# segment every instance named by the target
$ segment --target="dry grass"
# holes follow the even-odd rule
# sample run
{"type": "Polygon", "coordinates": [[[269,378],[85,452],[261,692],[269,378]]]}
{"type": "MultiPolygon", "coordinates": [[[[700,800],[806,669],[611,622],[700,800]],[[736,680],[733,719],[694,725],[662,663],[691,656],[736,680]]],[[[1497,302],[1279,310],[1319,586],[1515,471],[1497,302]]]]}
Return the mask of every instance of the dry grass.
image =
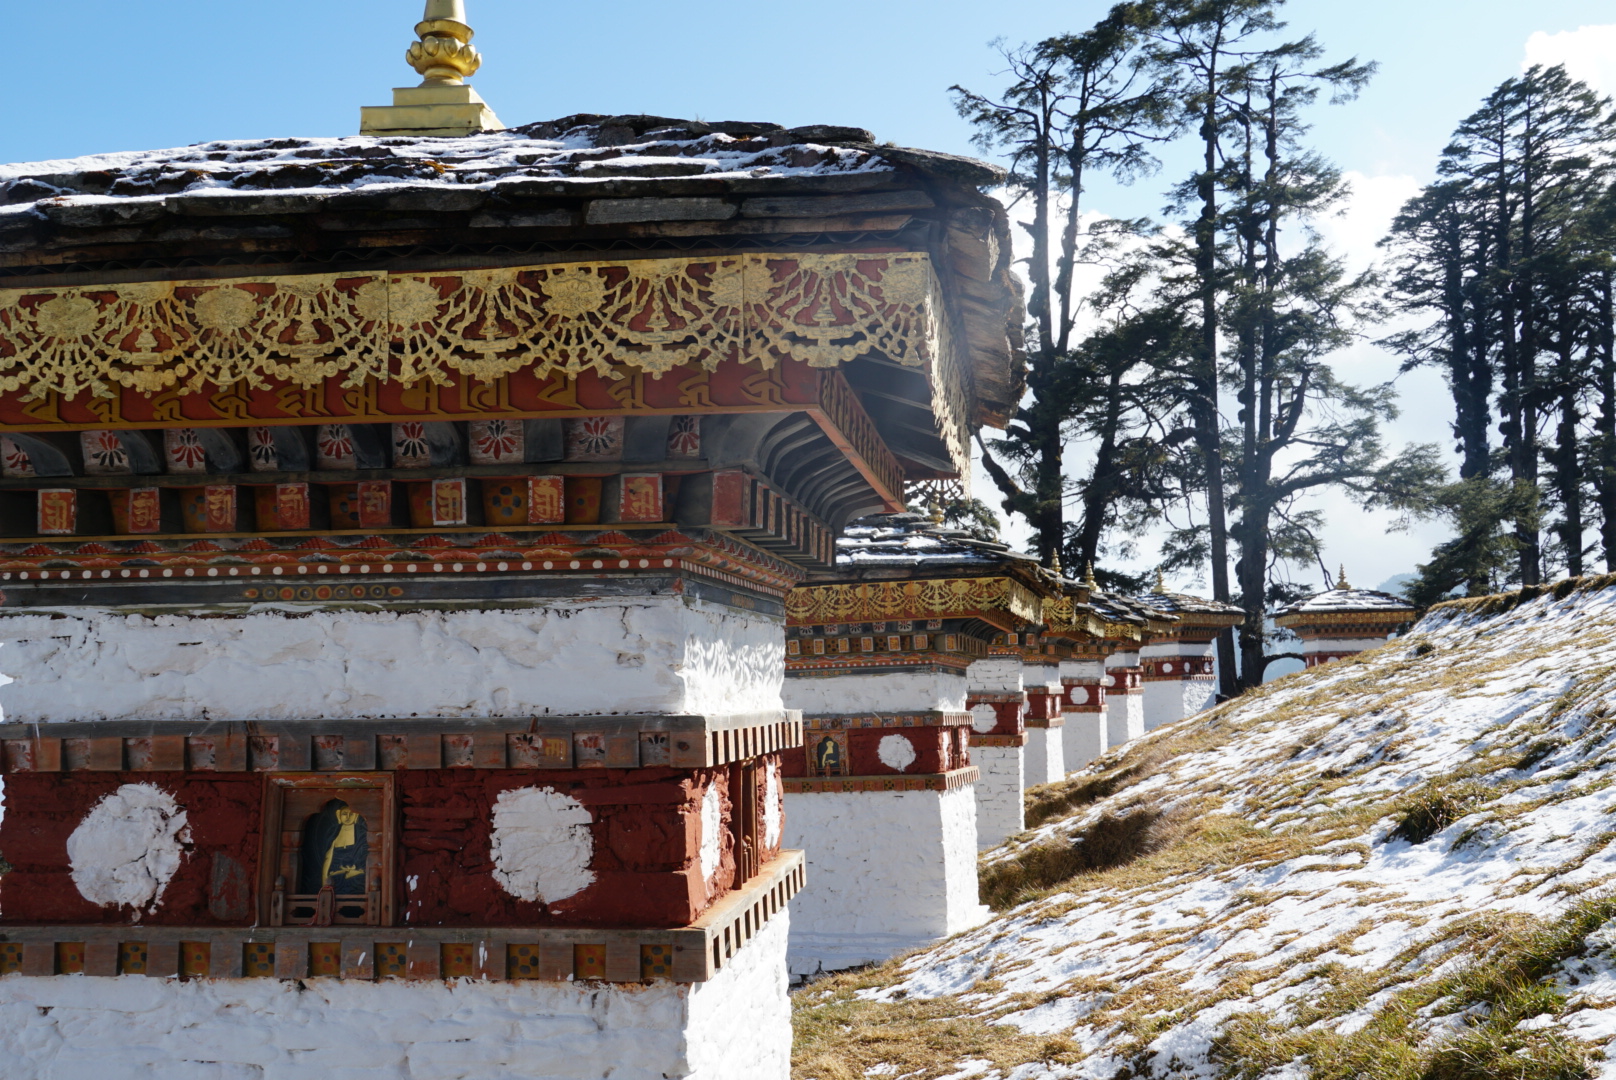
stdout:
{"type": "MultiPolygon", "coordinates": [[[[1303,989],[1287,1012],[1235,1014],[1214,1045],[1214,1060],[1227,1077],[1254,1078],[1289,1062],[1304,1062],[1315,1080],[1580,1080],[1590,1075],[1588,1049],[1551,1031],[1517,1031],[1522,1019],[1563,1010],[1565,1002],[1545,980],[1616,907],[1611,899],[1583,901],[1553,923],[1502,915],[1447,923],[1349,876],[1370,845],[1395,837],[1422,844],[1462,819],[1485,809],[1455,846],[1497,835],[1546,802],[1589,794],[1589,785],[1551,793],[1541,785],[1606,764],[1602,741],[1616,722],[1599,699],[1616,672],[1579,668],[1575,685],[1530,716],[1504,719],[1483,750],[1409,791],[1392,782],[1400,755],[1417,752],[1410,716],[1428,715],[1433,696],[1495,696],[1501,672],[1524,672],[1541,655],[1546,678],[1563,677],[1563,644],[1529,639],[1506,651],[1469,652],[1433,646],[1416,634],[1360,658],[1276,681],[1183,726],[1107,756],[1083,774],[1027,793],[1027,821],[1042,837],[1024,837],[982,859],[983,901],[1018,913],[994,927],[1006,939],[1095,904],[1120,949],[1148,946],[1147,959],[1106,981],[1071,982],[1037,994],[1004,992],[1027,957],[984,974],[969,994],[926,1000],[870,1001],[856,995],[902,982],[903,957],[873,970],[817,983],[796,998],[795,1080],[860,1080],[872,1065],[893,1065],[893,1075],[928,1080],[957,1071],[964,1059],[983,1059],[1004,1075],[1026,1063],[1067,1064],[1084,1059],[1079,1046],[992,1021],[1058,998],[1080,998],[1092,1012],[1084,1026],[1105,1034],[1105,1052],[1127,1063],[1119,1076],[1170,1076],[1174,1066],[1148,1060],[1150,1040],[1221,1003],[1272,994],[1287,970],[1303,989]],[[1216,989],[1192,991],[1170,962],[1210,934],[1225,941],[1267,922],[1272,905],[1298,893],[1252,892],[1185,926],[1156,930],[1128,915],[1172,895],[1175,882],[1264,869],[1307,855],[1322,855],[1347,876],[1333,887],[1361,890],[1365,921],[1277,967],[1224,956],[1216,989]],[[1392,963],[1371,971],[1326,961],[1354,954],[1356,937],[1388,918],[1429,931],[1392,963]],[[1237,778],[1200,775],[1196,756],[1250,737],[1270,746],[1237,778]],[[1469,1009],[1461,1029],[1445,1042],[1430,1037],[1431,1014],[1455,1015],[1469,1009]],[[1346,716],[1358,720],[1362,752],[1330,737],[1346,716]],[[1577,715],[1584,728],[1568,736],[1556,730],[1561,713],[1577,715]],[[1344,1019],[1368,1008],[1362,1028],[1340,1035],[1344,1019]],[[1495,801],[1530,784],[1535,799],[1495,801]],[[1430,973],[1451,957],[1461,965],[1438,978],[1430,973]]],[[[1442,606],[1467,615],[1500,615],[1535,597],[1616,587],[1616,576],[1442,606]]],[[[1521,888],[1542,887],[1543,875],[1528,875],[1521,888]]],[[[1600,624],[1578,640],[1609,636],[1600,624]]]]}
{"type": "MultiPolygon", "coordinates": [[[[858,991],[891,984],[892,965],[875,972],[827,979],[798,994],[794,1024],[792,1080],[863,1080],[869,1067],[880,1065],[896,1066],[895,1074],[914,1080],[930,1080],[958,1070],[958,1061],[971,1058],[983,1059],[1006,1071],[1025,1063],[1074,1064],[1083,1057],[1078,1047],[1067,1039],[1027,1035],[1014,1026],[991,1024],[955,997],[875,1002],[857,998],[858,991]]],[[[976,991],[991,990],[990,985],[978,984],[976,991]]]]}
{"type": "Polygon", "coordinates": [[[1549,981],[1564,961],[1581,953],[1586,936],[1616,915],[1616,898],[1600,895],[1577,903],[1559,919],[1547,921],[1516,915],[1474,919],[1447,932],[1472,959],[1452,975],[1400,989],[1364,1026],[1343,1036],[1337,1029],[1341,1020],[1361,1008],[1373,994],[1397,985],[1390,978],[1333,969],[1325,973],[1329,986],[1312,996],[1296,1015],[1282,1018],[1249,1013],[1235,1018],[1216,1042],[1215,1055],[1230,1077],[1252,1078],[1292,1061],[1305,1061],[1314,1080],[1585,1080],[1593,1075],[1589,1049],[1551,1030],[1523,1031],[1518,1026],[1522,1020],[1563,1011],[1566,1000],[1549,981]],[[1423,1036],[1429,1014],[1468,1017],[1454,1036],[1440,1043],[1423,1036]]]}
{"type": "Polygon", "coordinates": [[[1042,895],[1048,890],[1080,875],[1115,869],[1161,849],[1182,836],[1185,815],[1167,813],[1155,805],[1139,805],[1117,813],[1105,812],[1076,834],[1024,849],[1012,858],[981,868],[981,900],[999,912],[1042,895]]]}

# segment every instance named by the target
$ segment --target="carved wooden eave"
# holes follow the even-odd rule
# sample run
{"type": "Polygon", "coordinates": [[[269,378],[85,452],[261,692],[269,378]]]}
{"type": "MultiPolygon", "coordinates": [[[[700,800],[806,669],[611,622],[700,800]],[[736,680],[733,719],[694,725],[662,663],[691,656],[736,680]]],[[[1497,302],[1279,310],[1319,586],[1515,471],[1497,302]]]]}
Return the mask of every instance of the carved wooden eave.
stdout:
{"type": "Polygon", "coordinates": [[[1001,630],[1015,631],[1041,621],[1044,596],[1012,576],[992,574],[923,580],[866,582],[799,586],[786,595],[787,625],[800,627],[890,621],[970,618],[979,620],[1001,630]]]}
{"type": "Polygon", "coordinates": [[[1044,602],[1044,636],[1086,643],[1110,640],[1139,641],[1144,628],[1136,623],[1107,619],[1092,607],[1070,593],[1044,602]]]}
{"type": "MultiPolygon", "coordinates": [[[[1001,206],[978,190],[999,180],[998,171],[967,159],[880,146],[859,129],[692,123],[652,117],[579,116],[466,140],[280,140],[255,144],[206,144],[184,150],[0,169],[0,282],[18,297],[77,288],[330,275],[389,273],[426,279],[445,272],[532,270],[550,263],[661,261],[676,251],[689,263],[741,258],[755,253],[924,255],[931,265],[935,355],[919,367],[866,341],[846,371],[849,383],[911,480],[953,474],[963,467],[971,428],[1004,425],[1022,393],[1021,300],[1010,266],[1008,220],[1001,206]]],[[[163,352],[132,339],[130,352],[163,352]]]]}
{"type": "Polygon", "coordinates": [[[1389,635],[1404,630],[1415,621],[1416,612],[1411,608],[1406,610],[1326,611],[1295,611],[1279,615],[1274,620],[1277,625],[1293,632],[1304,638],[1352,638],[1389,635]]]}

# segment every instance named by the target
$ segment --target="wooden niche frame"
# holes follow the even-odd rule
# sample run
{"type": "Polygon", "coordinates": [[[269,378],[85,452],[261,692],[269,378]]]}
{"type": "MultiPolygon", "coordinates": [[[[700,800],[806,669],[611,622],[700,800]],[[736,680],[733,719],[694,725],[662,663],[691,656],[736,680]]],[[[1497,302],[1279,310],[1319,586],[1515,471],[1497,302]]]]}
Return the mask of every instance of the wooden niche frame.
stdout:
{"type": "Polygon", "coordinates": [[[263,844],[259,865],[259,925],[280,927],[391,926],[396,924],[396,891],[398,817],[394,778],[391,773],[310,773],[269,775],[265,789],[263,844]],[[359,812],[365,821],[367,845],[366,884],[362,902],[337,896],[328,888],[307,896],[297,893],[298,858],[308,820],[332,799],[341,799],[359,812]]]}

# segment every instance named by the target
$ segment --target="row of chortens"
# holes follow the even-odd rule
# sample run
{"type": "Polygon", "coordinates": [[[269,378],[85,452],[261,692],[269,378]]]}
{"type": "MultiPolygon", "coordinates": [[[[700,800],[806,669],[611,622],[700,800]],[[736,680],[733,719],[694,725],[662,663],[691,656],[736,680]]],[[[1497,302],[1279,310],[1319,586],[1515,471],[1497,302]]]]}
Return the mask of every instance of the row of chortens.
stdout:
{"type": "MultiPolygon", "coordinates": [[[[883,960],[981,922],[975,855],[1023,829],[1023,794],[1214,703],[1213,638],[1242,618],[1239,609],[1166,590],[1121,596],[908,507],[968,475],[975,432],[1004,425],[1023,393],[1022,304],[992,165],[880,144],[862,130],[586,116],[506,128],[466,81],[481,65],[463,0],[429,0],[407,60],[424,81],[362,111],[361,137],[221,143],[5,170],[0,235],[0,600],[4,876],[0,876],[0,1004],[42,1004],[0,1042],[33,1075],[191,1075],[206,1063],[377,1077],[541,1075],[679,1077],[785,1080],[790,1066],[790,980],[883,960]]],[[[1313,665],[1372,647],[1412,622],[1410,606],[1341,585],[1282,613],[1313,665]]]]}

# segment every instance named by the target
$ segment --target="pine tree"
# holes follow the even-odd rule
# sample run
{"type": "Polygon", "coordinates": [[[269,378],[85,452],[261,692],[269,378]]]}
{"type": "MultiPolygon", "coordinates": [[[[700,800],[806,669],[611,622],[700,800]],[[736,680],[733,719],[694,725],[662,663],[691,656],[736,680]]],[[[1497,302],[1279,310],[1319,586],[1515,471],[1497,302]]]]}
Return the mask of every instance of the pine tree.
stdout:
{"type": "Polygon", "coordinates": [[[1116,5],[1093,29],[1079,35],[1063,35],[1004,53],[1012,83],[998,99],[955,87],[956,110],[976,128],[975,142],[985,150],[1005,153],[1010,159],[1010,188],[1031,205],[1032,221],[1026,225],[1031,243],[1029,316],[1032,322],[1027,404],[1019,410],[1005,440],[983,450],[984,465],[1004,496],[1004,509],[1023,516],[1034,528],[1040,559],[1052,564],[1065,541],[1068,486],[1064,473],[1065,425],[1083,405],[1062,392],[1081,299],[1075,293],[1075,273],[1082,240],[1083,197],[1085,180],[1097,171],[1128,177],[1152,167],[1148,144],[1159,137],[1165,106],[1161,89],[1143,76],[1134,45],[1149,8],[1131,3],[1116,5]]]}
{"type": "Polygon", "coordinates": [[[1610,183],[1606,148],[1614,136],[1609,104],[1559,68],[1536,67],[1501,84],[1457,130],[1440,163],[1441,179],[1404,207],[1387,242],[1397,254],[1396,300],[1405,313],[1432,315],[1430,322],[1391,341],[1405,356],[1405,368],[1431,363],[1445,369],[1455,406],[1454,431],[1461,455],[1460,481],[1441,501],[1459,534],[1423,566],[1415,594],[1428,601],[1459,587],[1474,595],[1512,583],[1536,584],[1555,567],[1583,574],[1590,516],[1599,516],[1608,566],[1616,541],[1608,516],[1616,507],[1616,407],[1604,392],[1609,338],[1609,234],[1601,208],[1610,183]],[[1495,411],[1502,447],[1495,452],[1488,442],[1495,411]],[[1554,543],[1543,544],[1545,521],[1554,543]],[[1589,430],[1590,399],[1596,414],[1589,430]]]}

